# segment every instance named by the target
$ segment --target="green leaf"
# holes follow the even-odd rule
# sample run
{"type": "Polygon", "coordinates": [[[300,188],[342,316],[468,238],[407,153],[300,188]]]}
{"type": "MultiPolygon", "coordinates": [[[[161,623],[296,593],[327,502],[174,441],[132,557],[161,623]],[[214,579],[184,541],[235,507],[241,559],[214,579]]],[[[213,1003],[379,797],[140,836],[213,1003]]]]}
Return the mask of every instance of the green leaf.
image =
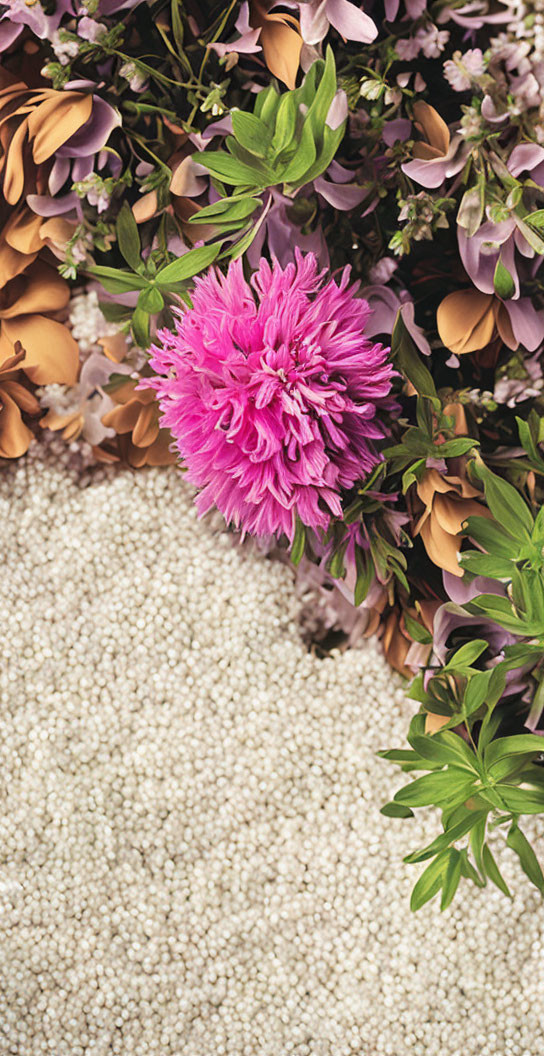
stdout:
{"type": "Polygon", "coordinates": [[[485,886],[485,881],[481,878],[469,859],[467,849],[463,848],[460,853],[461,857],[461,875],[466,878],[471,880],[479,887],[485,886]]]}
{"type": "Polygon", "coordinates": [[[136,307],[132,315],[131,324],[132,332],[137,345],[144,350],[150,345],[149,314],[140,307],[136,307]]]}
{"type": "Polygon", "coordinates": [[[524,222],[534,227],[539,231],[544,231],[544,209],[539,209],[528,215],[524,217],[524,222]]]}
{"type": "Polygon", "coordinates": [[[156,277],[157,285],[163,288],[170,288],[178,283],[186,281],[209,266],[216,257],[222,244],[217,242],[210,245],[199,247],[189,251],[181,257],[160,269],[156,277]]]}
{"type": "Polygon", "coordinates": [[[452,849],[449,854],[449,858],[442,885],[442,895],[440,908],[443,912],[450,904],[455,896],[461,875],[461,871],[462,861],[460,852],[456,849],[452,849]]]}
{"type": "Polygon", "coordinates": [[[496,862],[488,845],[484,843],[482,851],[482,862],[485,875],[508,897],[512,897],[511,893],[501,874],[496,862]]]}
{"type": "Polygon", "coordinates": [[[474,641],[466,643],[457,650],[442,670],[445,671],[456,671],[463,670],[470,666],[475,660],[477,660],[488,647],[488,643],[482,639],[475,639],[474,641]]]}
{"type": "Polygon", "coordinates": [[[204,208],[190,218],[189,222],[196,224],[209,224],[210,222],[215,224],[232,223],[233,221],[244,220],[251,216],[262,203],[262,199],[248,196],[235,196],[230,198],[224,198],[213,204],[204,208]]]}
{"type": "Polygon", "coordinates": [[[231,115],[233,131],[237,140],[246,150],[260,158],[266,157],[271,143],[272,136],[269,128],[265,122],[254,114],[238,110],[232,110],[231,115]]]}
{"type": "Polygon", "coordinates": [[[534,885],[544,894],[544,875],[541,868],[534,851],[527,839],[516,823],[513,823],[509,831],[507,838],[507,846],[517,854],[524,871],[534,885]]]}
{"type": "Polygon", "coordinates": [[[496,739],[489,744],[485,750],[483,759],[486,771],[490,772],[495,763],[504,758],[519,754],[536,755],[544,752],[544,739],[535,734],[520,734],[496,739]]]}
{"type": "Polygon", "coordinates": [[[477,776],[468,777],[465,770],[449,768],[438,772],[424,775],[398,791],[394,797],[394,801],[406,805],[415,807],[433,805],[439,805],[452,799],[460,797],[461,802],[469,797],[477,776]]]}
{"type": "Polygon", "coordinates": [[[544,471],[544,459],[537,447],[538,441],[538,431],[536,436],[534,436],[529,423],[518,417],[515,418],[518,425],[520,441],[525,450],[537,467],[544,471]]]}
{"type": "Polygon", "coordinates": [[[508,581],[512,579],[513,565],[512,561],[508,559],[491,556],[488,554],[482,554],[475,551],[461,553],[459,562],[462,568],[474,575],[487,577],[503,581],[508,581]]]}
{"type": "Polygon", "coordinates": [[[456,841],[466,835],[482,818],[487,816],[488,811],[479,810],[473,811],[467,811],[465,817],[449,828],[427,846],[419,851],[414,852],[405,857],[404,861],[408,863],[413,863],[425,860],[444,850],[456,841]]]}
{"type": "MultiPolygon", "coordinates": [[[[487,552],[495,557],[505,558],[515,560],[519,551],[519,542],[496,521],[480,516],[470,516],[464,524],[469,537],[483,547],[487,552]]],[[[460,557],[464,558],[465,554],[460,557]]]]}
{"type": "Polygon", "coordinates": [[[477,757],[460,736],[449,731],[440,731],[432,735],[416,735],[410,737],[410,742],[415,751],[424,758],[439,763],[456,766],[475,774],[478,774],[477,757]]]}
{"type": "Polygon", "coordinates": [[[478,230],[481,224],[485,203],[485,183],[484,179],[478,179],[478,183],[465,192],[461,201],[457,215],[457,224],[464,229],[468,237],[472,237],[478,230]]]}
{"type": "Polygon", "coordinates": [[[391,338],[392,356],[403,374],[411,381],[419,395],[436,398],[436,389],[431,374],[424,365],[407,330],[399,310],[391,338]]]}
{"type": "Polygon", "coordinates": [[[141,291],[138,297],[138,307],[149,314],[156,314],[164,308],[164,299],[161,293],[155,286],[150,285],[146,289],[141,291]]]}
{"type": "Polygon", "coordinates": [[[98,266],[93,266],[88,268],[89,273],[98,280],[107,291],[114,294],[119,294],[142,289],[148,285],[148,279],[136,274],[108,267],[98,266]]]}
{"type": "Polygon", "coordinates": [[[142,268],[141,253],[141,246],[140,237],[137,224],[129,204],[125,200],[118,216],[116,226],[117,239],[120,251],[123,257],[127,263],[135,272],[142,268]]]}
{"type": "Polygon", "coordinates": [[[286,184],[291,184],[295,186],[302,182],[307,182],[306,175],[316,158],[316,146],[313,132],[310,124],[307,120],[303,126],[299,142],[298,142],[295,154],[292,160],[281,174],[282,181],[286,184]]]}
{"type": "Polygon", "coordinates": [[[433,638],[426,628],[419,623],[405,610],[404,618],[407,631],[411,638],[421,644],[432,644],[433,638]]]}
{"type": "Polygon", "coordinates": [[[512,298],[516,289],[514,280],[499,256],[494,274],[493,282],[495,293],[504,300],[512,298]]]}
{"type": "Polygon", "coordinates": [[[285,92],[282,95],[277,112],[274,133],[271,145],[271,150],[273,154],[279,154],[288,147],[291,143],[295,134],[297,118],[296,92],[285,92]]]}
{"type": "Polygon", "coordinates": [[[306,530],[305,526],[297,514],[296,516],[295,531],[290,553],[291,560],[294,565],[298,566],[304,554],[306,537],[306,530]]]}
{"type": "Polygon", "coordinates": [[[380,813],[388,817],[403,818],[413,817],[414,815],[412,809],[397,802],[389,802],[380,809],[380,813]]]}
{"type": "Polygon", "coordinates": [[[269,85],[268,87],[259,92],[256,96],[254,108],[254,114],[270,127],[273,122],[276,113],[280,102],[280,96],[273,85],[269,85]]]}
{"type": "Polygon", "coordinates": [[[212,175],[217,177],[223,182],[227,184],[260,188],[266,187],[268,182],[261,170],[242,163],[235,158],[222,151],[210,152],[199,153],[199,162],[209,169],[212,175]]]}
{"type": "Polygon", "coordinates": [[[535,787],[529,788],[524,788],[511,785],[501,784],[498,788],[500,795],[504,802],[508,810],[516,814],[537,814],[544,813],[544,789],[540,789],[535,787]]]}
{"type": "Polygon", "coordinates": [[[506,529],[514,538],[524,542],[530,538],[533,526],[533,519],[526,503],[515,488],[510,484],[490,471],[480,459],[472,464],[475,475],[483,482],[487,504],[496,521],[506,529]]]}
{"type": "Polygon", "coordinates": [[[421,908],[424,904],[437,894],[442,885],[449,857],[446,855],[441,855],[431,862],[420,876],[413,889],[410,902],[410,907],[412,911],[416,911],[421,908]]]}
{"type": "Polygon", "coordinates": [[[355,547],[355,559],[357,575],[356,583],[354,593],[354,602],[355,606],[359,606],[367,596],[371,584],[374,578],[374,568],[371,561],[367,558],[358,546],[355,547]]]}

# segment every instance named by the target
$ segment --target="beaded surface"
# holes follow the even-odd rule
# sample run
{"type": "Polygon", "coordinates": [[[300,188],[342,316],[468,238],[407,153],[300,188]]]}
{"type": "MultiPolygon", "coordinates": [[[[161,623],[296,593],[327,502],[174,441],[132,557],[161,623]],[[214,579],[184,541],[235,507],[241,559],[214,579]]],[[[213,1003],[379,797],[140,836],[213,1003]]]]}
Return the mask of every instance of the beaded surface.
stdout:
{"type": "Polygon", "coordinates": [[[4,554],[0,609],[3,634],[0,729],[3,799],[0,826],[1,997],[0,1052],[5,1056],[339,1056],[536,1056],[544,1027],[544,913],[540,899],[505,853],[505,874],[516,895],[511,903],[493,888],[484,899],[470,886],[444,916],[433,902],[411,916],[407,905],[416,870],[402,864],[402,856],[436,830],[430,815],[408,823],[382,818],[378,809],[403,779],[374,752],[401,743],[413,708],[373,643],[319,660],[301,641],[289,568],[233,546],[230,537],[197,520],[190,491],[177,470],[93,472],[70,467],[67,448],[64,466],[52,451],[1,470],[0,480],[4,554]]]}

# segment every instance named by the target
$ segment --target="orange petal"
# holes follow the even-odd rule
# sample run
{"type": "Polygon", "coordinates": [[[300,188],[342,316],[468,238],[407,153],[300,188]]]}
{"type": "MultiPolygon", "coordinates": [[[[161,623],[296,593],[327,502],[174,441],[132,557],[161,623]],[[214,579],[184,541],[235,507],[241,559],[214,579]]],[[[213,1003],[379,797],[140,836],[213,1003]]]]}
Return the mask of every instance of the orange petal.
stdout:
{"type": "Polygon", "coordinates": [[[501,301],[496,301],[494,306],[497,329],[501,339],[507,347],[515,351],[518,347],[519,343],[514,335],[509,316],[505,306],[501,301]]]}
{"type": "Polygon", "coordinates": [[[59,91],[36,108],[28,118],[29,135],[33,140],[32,154],[36,165],[41,164],[53,155],[57,149],[81,128],[91,116],[92,106],[92,96],[74,92],[63,92],[59,91]]]}
{"type": "Polygon", "coordinates": [[[2,333],[13,346],[19,340],[27,353],[22,367],[30,380],[39,385],[55,383],[73,385],[77,379],[79,364],[79,352],[77,344],[65,326],[40,314],[34,315],[21,315],[14,319],[7,319],[2,322],[2,333]]]}
{"type": "Polygon", "coordinates": [[[481,515],[485,508],[473,500],[457,498],[449,495],[437,495],[433,504],[432,516],[436,518],[441,527],[450,535],[456,535],[461,531],[461,527],[468,517],[481,515]]]}
{"type": "Polygon", "coordinates": [[[9,458],[18,458],[27,451],[33,435],[30,429],[23,423],[20,411],[17,405],[3,389],[0,392],[0,457],[9,458]]]}

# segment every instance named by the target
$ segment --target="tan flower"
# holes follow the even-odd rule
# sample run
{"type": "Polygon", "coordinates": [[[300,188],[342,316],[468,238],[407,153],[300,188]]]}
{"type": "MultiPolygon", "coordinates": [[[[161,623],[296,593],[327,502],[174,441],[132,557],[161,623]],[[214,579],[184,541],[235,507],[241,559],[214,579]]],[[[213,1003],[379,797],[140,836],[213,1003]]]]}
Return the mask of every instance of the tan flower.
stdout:
{"type": "Polygon", "coordinates": [[[497,336],[510,348],[514,350],[519,346],[513,334],[507,311],[503,303],[495,295],[483,293],[473,288],[448,293],[439,306],[437,312],[437,327],[439,335],[444,345],[458,356],[486,348],[497,336]]]}
{"type": "Polygon", "coordinates": [[[0,457],[10,459],[19,457],[27,451],[33,434],[21,418],[23,413],[34,415],[39,414],[40,410],[39,402],[30,390],[28,383],[21,368],[26,354],[18,343],[14,355],[4,361],[0,368],[0,457]]]}
{"type": "Polygon", "coordinates": [[[293,16],[284,12],[268,12],[267,5],[259,0],[252,0],[250,23],[255,28],[261,28],[259,39],[266,65],[272,74],[284,83],[290,90],[295,88],[303,41],[299,29],[299,21],[293,16]]]}
{"type": "Polygon", "coordinates": [[[415,143],[412,153],[413,157],[422,160],[432,160],[444,157],[448,154],[451,139],[448,127],[442,118],[435,109],[424,101],[419,101],[414,104],[413,110],[415,127],[424,139],[415,143]]]}
{"type": "Polygon", "coordinates": [[[461,529],[463,523],[470,516],[489,516],[489,510],[475,499],[480,493],[463,477],[455,475],[448,476],[440,474],[436,469],[428,469],[416,486],[418,496],[424,506],[424,510],[415,527],[414,535],[420,534],[429,558],[439,567],[461,578],[463,572],[458,563],[458,556],[463,535],[461,529]]]}
{"type": "Polygon", "coordinates": [[[177,455],[169,450],[172,439],[169,431],[159,427],[159,408],[152,390],[136,390],[138,381],[134,379],[124,379],[117,385],[108,387],[108,394],[116,406],[102,417],[102,422],[106,427],[114,429],[117,435],[115,442],[108,442],[94,449],[97,458],[102,461],[125,461],[136,469],[145,465],[153,466],[173,464],[177,459],[177,455]]]}
{"type": "Polygon", "coordinates": [[[79,363],[78,346],[66,327],[57,317],[67,306],[69,299],[69,287],[53,267],[36,258],[24,272],[15,276],[0,291],[0,366],[16,354],[16,345],[19,341],[26,353],[20,367],[32,382],[38,385],[57,383],[73,385],[77,378],[79,363]]]}
{"type": "Polygon", "coordinates": [[[22,81],[17,81],[0,88],[0,175],[4,197],[9,204],[16,205],[26,193],[45,190],[46,171],[41,167],[52,162],[56,151],[74,135],[91,117],[93,102],[92,95],[74,91],[59,91],[49,88],[30,88],[22,81]]]}

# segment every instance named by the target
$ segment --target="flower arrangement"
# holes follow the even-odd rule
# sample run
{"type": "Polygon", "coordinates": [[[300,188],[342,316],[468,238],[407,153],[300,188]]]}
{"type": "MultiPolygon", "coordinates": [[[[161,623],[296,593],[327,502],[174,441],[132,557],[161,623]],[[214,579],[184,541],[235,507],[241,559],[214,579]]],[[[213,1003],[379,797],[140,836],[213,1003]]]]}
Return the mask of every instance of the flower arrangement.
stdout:
{"type": "Polygon", "coordinates": [[[544,894],[544,873],[523,831],[523,816],[544,813],[544,282],[544,6],[540,0],[453,0],[435,5],[419,0],[245,0],[241,2],[146,0],[7,0],[0,8],[0,271],[0,456],[23,456],[36,432],[49,429],[88,445],[97,460],[140,466],[180,462],[197,488],[200,512],[216,506],[231,526],[289,553],[300,579],[317,585],[328,622],[349,639],[378,632],[391,665],[408,678],[415,711],[406,746],[382,753],[413,777],[382,810],[394,819],[410,818],[415,807],[439,808],[439,835],[407,860],[426,864],[412,892],[413,909],[439,893],[442,909],[451,902],[462,879],[508,891],[499,867],[501,853],[515,852],[530,881],[544,894]],[[77,316],[83,297],[96,313],[97,344],[77,345],[77,316]]]}

